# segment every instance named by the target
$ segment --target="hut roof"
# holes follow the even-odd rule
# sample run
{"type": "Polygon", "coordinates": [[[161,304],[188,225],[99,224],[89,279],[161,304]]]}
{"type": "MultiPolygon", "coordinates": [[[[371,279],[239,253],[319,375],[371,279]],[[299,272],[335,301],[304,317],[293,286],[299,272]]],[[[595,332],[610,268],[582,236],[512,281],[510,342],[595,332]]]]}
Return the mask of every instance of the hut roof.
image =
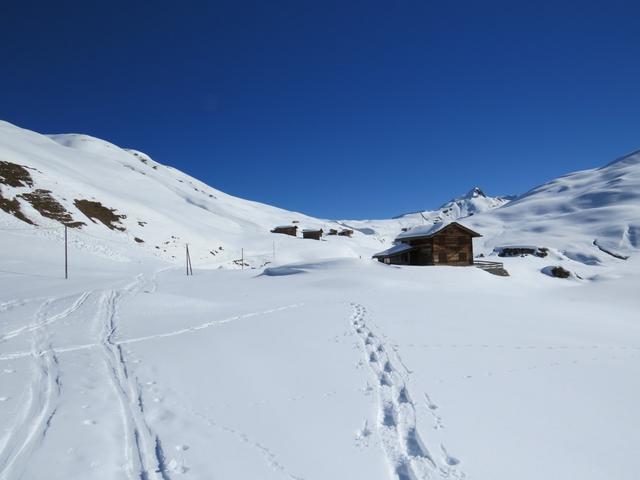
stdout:
{"type": "Polygon", "coordinates": [[[456,226],[462,229],[468,233],[473,237],[481,237],[482,235],[472,230],[457,222],[443,223],[437,223],[430,226],[418,226],[406,232],[401,233],[397,238],[399,240],[420,237],[428,238],[451,226],[456,226]]]}
{"type": "Polygon", "coordinates": [[[302,230],[303,234],[304,232],[311,233],[321,232],[324,230],[320,229],[306,229],[302,230]]]}
{"type": "Polygon", "coordinates": [[[414,247],[408,244],[404,243],[400,243],[395,245],[388,249],[373,255],[373,258],[380,257],[385,257],[397,255],[406,251],[413,249],[414,247]]]}

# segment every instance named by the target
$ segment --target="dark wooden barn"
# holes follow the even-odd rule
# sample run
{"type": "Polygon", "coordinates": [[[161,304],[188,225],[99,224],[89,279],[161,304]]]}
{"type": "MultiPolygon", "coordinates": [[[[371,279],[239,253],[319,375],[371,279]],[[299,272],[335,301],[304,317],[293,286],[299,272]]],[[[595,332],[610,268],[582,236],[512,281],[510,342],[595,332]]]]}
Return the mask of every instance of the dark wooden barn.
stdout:
{"type": "Polygon", "coordinates": [[[337,234],[340,236],[352,237],[352,236],[354,232],[352,229],[343,229],[337,234]]]}
{"type": "Polygon", "coordinates": [[[308,239],[320,240],[322,236],[324,230],[320,229],[306,229],[302,231],[303,235],[303,238],[308,239]]]}
{"type": "Polygon", "coordinates": [[[278,226],[271,230],[271,233],[275,233],[284,234],[292,236],[297,236],[297,231],[298,227],[294,225],[287,225],[285,226],[278,226]]]}
{"type": "Polygon", "coordinates": [[[418,227],[403,233],[397,237],[395,246],[373,256],[382,263],[401,265],[452,265],[459,266],[474,265],[472,239],[481,235],[466,227],[456,222],[445,224],[436,224],[429,228],[418,227]]]}

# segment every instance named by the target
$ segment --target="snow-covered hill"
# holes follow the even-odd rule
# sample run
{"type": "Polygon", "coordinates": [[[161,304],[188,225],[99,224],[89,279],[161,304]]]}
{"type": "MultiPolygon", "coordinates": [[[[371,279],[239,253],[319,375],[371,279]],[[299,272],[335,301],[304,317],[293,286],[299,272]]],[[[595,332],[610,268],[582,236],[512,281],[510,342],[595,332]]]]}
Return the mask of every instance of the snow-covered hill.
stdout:
{"type": "Polygon", "coordinates": [[[640,247],[640,153],[634,152],[601,168],[569,174],[532,189],[519,197],[490,197],[477,187],[435,209],[405,214],[392,219],[336,221],[324,220],[231,196],[213,188],[173,168],[158,163],[142,152],[122,148],[100,139],[78,134],[43,135],[0,121],[0,229],[14,231],[26,231],[61,242],[64,223],[69,224],[72,246],[116,260],[129,260],[151,256],[178,263],[183,262],[185,244],[189,244],[193,259],[200,266],[238,267],[243,253],[247,265],[256,268],[275,261],[282,263],[340,257],[367,257],[389,246],[402,231],[425,228],[440,222],[460,221],[484,235],[476,243],[476,252],[489,255],[495,247],[510,244],[531,244],[552,248],[565,258],[592,265],[627,257],[640,247]],[[271,228],[284,224],[297,224],[300,228],[355,229],[354,237],[326,236],[320,242],[270,233],[271,228]]]}
{"type": "Polygon", "coordinates": [[[618,257],[627,257],[634,254],[640,247],[640,151],[636,151],[599,168],[577,172],[560,177],[533,189],[503,207],[467,218],[461,222],[485,235],[478,243],[479,250],[489,251],[498,246],[509,244],[530,244],[555,248],[567,257],[586,264],[599,264],[619,261],[618,257]]]}
{"type": "Polygon", "coordinates": [[[640,470],[637,397],[640,368],[639,286],[640,154],[634,153],[599,169],[575,173],[544,184],[514,200],[487,197],[476,189],[436,209],[384,220],[331,222],[229,196],[138,152],[82,135],[44,136],[0,122],[0,476],[0,480],[40,479],[65,480],[354,479],[387,480],[536,479],[635,480],[640,470]],[[522,243],[549,247],[549,257],[504,258],[510,277],[491,275],[476,268],[387,266],[369,258],[371,252],[388,246],[403,229],[421,229],[454,219],[480,232],[475,252],[490,255],[494,247],[522,243]],[[333,236],[318,242],[268,233],[273,226],[295,222],[302,227],[358,228],[353,238],[333,236]],[[70,278],[63,276],[62,222],[70,225],[70,278]],[[540,274],[551,265],[562,265],[581,275],[564,280],[540,274]],[[188,241],[194,257],[194,277],[171,263],[180,262],[188,241]],[[248,264],[260,270],[236,270],[242,247],[248,264]]]}
{"type": "Polygon", "coordinates": [[[333,236],[318,242],[269,233],[274,226],[294,223],[302,228],[342,229],[338,223],[319,219],[227,195],[173,168],[159,164],[142,152],[124,149],[103,140],[84,135],[71,134],[47,136],[19,128],[6,122],[0,122],[0,229],[27,230],[61,240],[63,223],[71,224],[70,236],[75,246],[117,259],[129,259],[152,255],[170,261],[183,262],[185,245],[189,244],[193,260],[199,265],[207,264],[228,267],[238,266],[243,250],[246,263],[255,268],[273,260],[274,255],[281,262],[340,256],[352,257],[375,251],[378,243],[358,232],[352,238],[333,236]]]}

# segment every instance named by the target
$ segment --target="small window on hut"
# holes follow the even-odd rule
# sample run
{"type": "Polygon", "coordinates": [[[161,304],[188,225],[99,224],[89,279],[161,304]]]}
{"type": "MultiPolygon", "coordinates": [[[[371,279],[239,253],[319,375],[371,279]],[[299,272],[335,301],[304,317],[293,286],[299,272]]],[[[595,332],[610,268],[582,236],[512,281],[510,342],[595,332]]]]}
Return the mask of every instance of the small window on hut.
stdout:
{"type": "Polygon", "coordinates": [[[458,255],[458,261],[462,262],[466,262],[467,261],[467,257],[466,253],[462,252],[459,252],[458,255]]]}

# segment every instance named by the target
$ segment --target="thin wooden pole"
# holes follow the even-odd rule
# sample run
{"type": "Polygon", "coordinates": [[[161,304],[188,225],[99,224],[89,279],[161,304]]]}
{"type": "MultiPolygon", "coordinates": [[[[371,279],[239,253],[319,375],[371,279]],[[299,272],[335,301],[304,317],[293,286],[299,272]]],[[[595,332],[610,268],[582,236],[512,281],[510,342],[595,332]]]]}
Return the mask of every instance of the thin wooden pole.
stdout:
{"type": "Polygon", "coordinates": [[[186,246],[185,253],[186,271],[186,275],[189,276],[189,254],[188,243],[187,245],[186,243],[185,248],[186,246]]]}
{"type": "Polygon", "coordinates": [[[188,250],[188,245],[187,247],[187,253],[188,267],[190,275],[193,276],[193,271],[192,266],[189,249],[188,250]]]}
{"type": "Polygon", "coordinates": [[[66,224],[64,227],[64,236],[65,244],[64,248],[65,268],[65,279],[68,279],[68,247],[67,242],[68,244],[68,237],[67,230],[68,228],[66,224]]]}

